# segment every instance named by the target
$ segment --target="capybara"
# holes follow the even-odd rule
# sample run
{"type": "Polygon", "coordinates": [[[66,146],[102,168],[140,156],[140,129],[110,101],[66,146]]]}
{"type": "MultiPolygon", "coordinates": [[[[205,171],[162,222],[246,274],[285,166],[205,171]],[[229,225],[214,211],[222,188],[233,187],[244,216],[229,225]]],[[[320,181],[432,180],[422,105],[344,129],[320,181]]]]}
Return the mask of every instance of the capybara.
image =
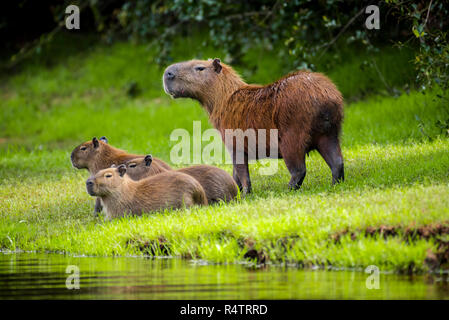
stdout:
{"type": "MultiPolygon", "coordinates": [[[[225,171],[219,168],[209,165],[196,165],[190,167],[178,169],[176,172],[180,172],[193,177],[201,184],[205,192],[209,204],[213,204],[220,201],[229,202],[238,194],[238,188],[232,177],[225,171]]],[[[139,180],[154,175],[153,171],[151,170],[152,162],[152,155],[146,155],[145,158],[138,158],[130,160],[125,163],[127,170],[127,174],[134,180],[139,180]]]]}
{"type": "MultiPolygon", "coordinates": [[[[322,155],[332,172],[333,183],[344,181],[344,168],[339,139],[343,117],[343,98],[336,86],[325,75],[305,70],[291,73],[273,83],[265,86],[245,83],[239,75],[228,65],[221,63],[220,59],[208,60],[193,60],[170,65],[165,71],[163,77],[164,91],[175,98],[187,97],[199,101],[208,113],[210,121],[220,133],[228,150],[231,151],[234,168],[233,176],[243,193],[251,192],[251,185],[248,168],[248,146],[247,141],[240,149],[235,141],[225,141],[225,129],[240,129],[244,131],[248,129],[266,129],[268,138],[270,129],[278,129],[278,139],[268,143],[274,143],[278,149],[278,158],[283,158],[291,176],[289,187],[296,189],[300,187],[306,174],[305,155],[315,149],[322,155]],[[244,156],[244,162],[237,162],[235,155],[241,152],[244,156]]],[[[256,148],[260,147],[256,139],[256,148]]]]}
{"type": "Polygon", "coordinates": [[[166,209],[176,209],[198,205],[207,205],[207,198],[201,185],[195,179],[188,175],[174,171],[168,171],[138,181],[134,181],[126,175],[126,165],[121,165],[117,167],[104,169],[99,171],[94,175],[87,179],[86,184],[87,191],[91,196],[100,197],[104,206],[106,213],[106,218],[109,219],[120,217],[126,214],[132,214],[139,215],[146,211],[146,213],[160,211],[166,209]]]}
{"type": "MultiPolygon", "coordinates": [[[[107,138],[103,136],[99,140],[95,137],[91,140],[81,144],[74,149],[71,154],[71,161],[73,166],[78,169],[87,169],[92,176],[100,170],[108,168],[113,165],[117,166],[124,163],[129,160],[145,156],[141,155],[130,154],[123,150],[115,148],[108,144],[107,138]]],[[[160,159],[154,158],[151,169],[154,174],[163,172],[167,170],[171,170],[170,166],[160,159]]],[[[95,205],[94,214],[101,212],[102,208],[100,199],[97,199],[95,205]]]]}

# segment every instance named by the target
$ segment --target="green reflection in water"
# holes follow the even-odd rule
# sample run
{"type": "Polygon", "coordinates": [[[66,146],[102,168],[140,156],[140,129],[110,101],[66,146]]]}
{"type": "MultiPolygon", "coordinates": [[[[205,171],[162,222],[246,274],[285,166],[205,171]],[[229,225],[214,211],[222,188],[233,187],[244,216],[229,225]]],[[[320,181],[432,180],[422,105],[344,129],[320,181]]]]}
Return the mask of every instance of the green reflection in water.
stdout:
{"type": "Polygon", "coordinates": [[[0,299],[190,299],[449,299],[449,283],[446,276],[426,275],[416,275],[412,276],[389,274],[380,274],[380,289],[367,289],[365,283],[368,275],[362,272],[303,270],[270,266],[263,268],[252,268],[241,265],[201,265],[178,259],[112,258],[90,257],[71,257],[54,254],[35,254],[27,253],[5,254],[0,253],[0,299]],[[68,275],[65,271],[68,265],[76,265],[80,271],[80,290],[68,290],[65,283],[68,275]]]}

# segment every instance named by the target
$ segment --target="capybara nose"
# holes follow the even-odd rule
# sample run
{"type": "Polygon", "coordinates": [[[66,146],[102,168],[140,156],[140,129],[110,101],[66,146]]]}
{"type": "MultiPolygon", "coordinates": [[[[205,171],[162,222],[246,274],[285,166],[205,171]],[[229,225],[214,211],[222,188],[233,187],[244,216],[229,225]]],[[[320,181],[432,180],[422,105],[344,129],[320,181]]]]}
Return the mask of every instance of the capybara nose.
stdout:
{"type": "Polygon", "coordinates": [[[173,80],[175,78],[176,74],[176,66],[169,66],[166,70],[164,74],[164,78],[167,80],[173,80]]]}
{"type": "Polygon", "coordinates": [[[169,80],[173,80],[175,78],[175,74],[173,72],[169,71],[168,70],[165,74],[166,79],[169,80]]]}
{"type": "Polygon", "coordinates": [[[86,182],[86,189],[89,195],[94,196],[95,196],[95,193],[93,189],[94,189],[94,183],[93,179],[89,178],[86,182]]]}

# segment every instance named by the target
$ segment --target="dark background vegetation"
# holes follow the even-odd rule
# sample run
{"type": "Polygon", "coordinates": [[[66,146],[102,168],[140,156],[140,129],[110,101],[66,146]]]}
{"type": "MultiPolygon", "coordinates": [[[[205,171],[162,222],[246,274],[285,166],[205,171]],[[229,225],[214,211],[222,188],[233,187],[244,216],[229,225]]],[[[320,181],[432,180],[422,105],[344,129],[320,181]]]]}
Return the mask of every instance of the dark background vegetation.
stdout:
{"type": "MultiPolygon", "coordinates": [[[[202,50],[217,48],[226,55],[221,59],[237,67],[248,79],[262,67],[257,61],[242,60],[248,51],[256,47],[277,57],[278,68],[283,74],[299,67],[327,72],[358,55],[374,57],[381,50],[404,48],[409,54],[398,55],[398,61],[406,59],[416,69],[411,79],[402,82],[407,84],[399,86],[389,83],[388,75],[384,74],[374,58],[369,59],[363,58],[360,64],[360,71],[375,75],[380,79],[387,94],[395,96],[414,87],[424,92],[435,87],[447,89],[449,82],[449,62],[448,27],[449,1],[435,0],[405,1],[393,0],[380,1],[302,0],[281,1],[269,0],[248,1],[144,0],[131,1],[117,0],[65,1],[61,0],[21,0],[2,2],[0,13],[0,36],[3,46],[0,52],[0,71],[6,75],[18,70],[30,57],[40,64],[51,65],[72,52],[77,52],[100,42],[107,45],[119,41],[147,43],[156,50],[151,62],[162,68],[174,61],[174,44],[184,38],[196,37],[195,50],[200,58],[202,50]],[[81,11],[81,29],[68,31],[65,27],[65,8],[71,4],[77,4],[81,11]],[[380,30],[368,30],[365,26],[366,15],[365,7],[374,4],[380,7],[380,30]],[[76,38],[59,44],[54,40],[67,33],[82,35],[84,40],[72,45],[70,41],[78,42],[76,38]],[[58,50],[50,50],[56,44],[58,50]]],[[[440,120],[435,124],[444,132],[449,132],[449,120],[440,120]]],[[[345,97],[349,102],[363,97],[367,92],[362,95],[345,97]]],[[[137,93],[136,83],[130,83],[130,90],[137,93]]],[[[442,103],[447,102],[447,97],[438,96],[442,103]]]]}
{"type": "Polygon", "coordinates": [[[159,51],[154,60],[162,67],[173,61],[171,46],[175,37],[188,36],[196,32],[202,33],[203,46],[216,46],[224,49],[226,53],[225,61],[237,65],[242,63],[241,58],[253,45],[261,46],[268,50],[276,50],[281,62],[285,64],[285,69],[304,67],[315,69],[317,64],[331,66],[344,57],[339,47],[351,44],[356,45],[364,50],[375,51],[386,46],[407,46],[414,49],[418,83],[425,88],[434,84],[447,85],[449,70],[448,26],[449,2],[440,0],[404,1],[379,1],[303,0],[281,1],[268,0],[250,1],[221,1],[139,0],[135,1],[117,0],[66,1],[56,0],[21,0],[2,2],[0,14],[0,37],[4,45],[2,54],[5,67],[15,67],[25,57],[41,53],[43,48],[58,32],[67,32],[64,27],[65,9],[69,4],[77,4],[82,11],[81,28],[78,33],[97,34],[106,43],[124,39],[156,43],[159,51]],[[364,11],[365,7],[374,3],[380,7],[381,30],[367,30],[363,24],[367,16],[364,11]],[[331,59],[323,54],[329,50],[335,53],[331,59]]]}

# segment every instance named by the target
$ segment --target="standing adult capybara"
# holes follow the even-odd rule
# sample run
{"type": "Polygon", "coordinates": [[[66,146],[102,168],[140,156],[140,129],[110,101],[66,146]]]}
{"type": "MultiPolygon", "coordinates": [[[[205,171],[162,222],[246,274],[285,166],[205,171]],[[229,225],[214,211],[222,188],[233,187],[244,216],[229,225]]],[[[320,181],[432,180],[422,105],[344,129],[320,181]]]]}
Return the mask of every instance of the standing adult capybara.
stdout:
{"type": "MultiPolygon", "coordinates": [[[[108,144],[107,138],[103,136],[99,140],[95,137],[90,141],[85,142],[76,147],[71,154],[71,162],[74,167],[78,169],[87,169],[92,176],[99,171],[110,167],[113,165],[120,165],[131,159],[139,158],[139,157],[143,158],[143,155],[130,154],[123,150],[115,148],[108,144]]],[[[154,158],[153,160],[154,164],[151,168],[153,174],[155,174],[171,170],[170,166],[160,159],[154,158]]],[[[100,199],[97,199],[95,205],[94,214],[101,212],[102,208],[100,199]]]]}
{"type": "Polygon", "coordinates": [[[176,209],[198,205],[207,205],[207,198],[201,185],[193,178],[185,174],[173,171],[167,171],[148,178],[137,181],[133,180],[126,175],[126,165],[121,165],[117,167],[101,170],[86,180],[86,187],[87,191],[91,196],[100,197],[105,208],[107,219],[117,218],[127,214],[134,214],[139,215],[145,212],[149,213],[166,209],[176,209]]]}
{"type": "MultiPolygon", "coordinates": [[[[219,168],[209,165],[197,165],[175,170],[193,177],[201,184],[205,192],[209,204],[217,203],[221,201],[228,202],[237,196],[238,192],[238,188],[232,177],[225,171],[219,168]]],[[[126,172],[128,176],[134,180],[138,180],[155,175],[151,169],[153,159],[151,155],[146,155],[145,158],[132,159],[125,163],[127,170],[126,172]]]]}
{"type": "MultiPolygon", "coordinates": [[[[305,155],[312,150],[318,150],[332,171],[333,183],[344,180],[344,168],[339,139],[343,117],[343,97],[331,80],[322,74],[308,71],[297,71],[289,74],[274,83],[264,86],[245,83],[237,73],[228,65],[221,63],[219,59],[212,60],[193,60],[174,64],[166,68],[163,77],[164,90],[174,98],[188,97],[199,101],[209,114],[210,121],[220,133],[228,150],[231,151],[234,168],[233,176],[243,193],[251,192],[251,185],[248,168],[248,147],[246,141],[243,147],[238,150],[236,141],[225,141],[225,129],[266,129],[278,129],[278,140],[269,142],[278,145],[278,158],[283,158],[291,176],[289,187],[296,189],[300,187],[306,174],[305,155]],[[235,155],[240,152],[244,154],[244,163],[237,162],[235,155]]],[[[260,145],[256,139],[256,148],[260,145]]]]}

